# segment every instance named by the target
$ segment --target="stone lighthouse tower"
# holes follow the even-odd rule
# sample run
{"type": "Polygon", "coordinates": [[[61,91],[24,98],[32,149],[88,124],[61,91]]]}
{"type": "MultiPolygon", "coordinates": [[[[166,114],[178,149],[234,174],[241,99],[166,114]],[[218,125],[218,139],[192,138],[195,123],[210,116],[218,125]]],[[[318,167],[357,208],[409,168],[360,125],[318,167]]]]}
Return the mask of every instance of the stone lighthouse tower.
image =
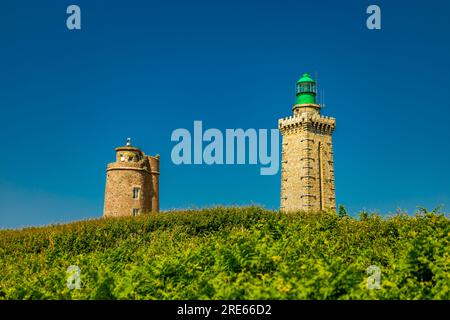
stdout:
{"type": "Polygon", "coordinates": [[[125,146],[116,148],[116,161],[108,164],[105,191],[104,210],[103,217],[134,216],[150,212],[159,212],[159,155],[155,156],[147,156],[138,148],[132,146],[129,138],[125,146]]]}
{"type": "Polygon", "coordinates": [[[316,83],[308,73],[304,73],[296,85],[296,92],[297,100],[292,109],[293,115],[278,121],[279,129],[282,136],[282,161],[280,210],[288,212],[297,211],[318,211],[328,209],[336,210],[332,138],[332,134],[335,128],[335,119],[320,114],[321,106],[316,103],[316,83]]]}

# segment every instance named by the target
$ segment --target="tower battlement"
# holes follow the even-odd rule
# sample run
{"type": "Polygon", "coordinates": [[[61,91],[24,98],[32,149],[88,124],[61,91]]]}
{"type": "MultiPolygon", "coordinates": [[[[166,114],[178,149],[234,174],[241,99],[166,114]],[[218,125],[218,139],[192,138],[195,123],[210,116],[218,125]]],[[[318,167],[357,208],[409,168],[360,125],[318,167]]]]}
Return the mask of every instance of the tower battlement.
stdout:
{"type": "Polygon", "coordinates": [[[301,115],[295,115],[283,118],[278,120],[278,126],[280,131],[288,131],[289,129],[302,128],[305,124],[309,124],[315,127],[332,132],[335,128],[336,122],[335,118],[321,115],[317,114],[311,114],[306,112],[301,115]]]}

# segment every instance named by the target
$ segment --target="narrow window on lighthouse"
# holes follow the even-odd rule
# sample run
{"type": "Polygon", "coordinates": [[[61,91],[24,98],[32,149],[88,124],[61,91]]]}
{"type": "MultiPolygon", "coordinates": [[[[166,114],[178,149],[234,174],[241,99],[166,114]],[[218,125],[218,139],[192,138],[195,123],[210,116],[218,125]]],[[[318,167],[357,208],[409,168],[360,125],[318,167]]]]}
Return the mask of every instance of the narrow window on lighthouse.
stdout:
{"type": "Polygon", "coordinates": [[[137,208],[133,208],[133,213],[132,211],[133,216],[137,216],[139,213],[139,209],[137,208]]]}
{"type": "Polygon", "coordinates": [[[125,161],[125,158],[123,154],[120,154],[120,161],[123,162],[125,161]]]}
{"type": "Polygon", "coordinates": [[[134,187],[133,190],[133,199],[137,199],[135,200],[139,199],[140,192],[140,188],[138,187],[134,187]]]}

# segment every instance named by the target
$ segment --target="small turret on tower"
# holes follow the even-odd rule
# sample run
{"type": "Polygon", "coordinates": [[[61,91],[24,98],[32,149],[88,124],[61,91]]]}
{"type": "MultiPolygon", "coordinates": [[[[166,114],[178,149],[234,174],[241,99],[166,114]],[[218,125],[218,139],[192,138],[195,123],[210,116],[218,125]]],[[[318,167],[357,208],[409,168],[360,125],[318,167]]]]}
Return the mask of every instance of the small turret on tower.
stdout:
{"type": "Polygon", "coordinates": [[[148,156],[150,166],[152,193],[152,197],[151,201],[152,205],[152,211],[155,212],[159,212],[159,173],[160,175],[159,168],[160,157],[161,156],[158,155],[154,156],[148,156]]]}

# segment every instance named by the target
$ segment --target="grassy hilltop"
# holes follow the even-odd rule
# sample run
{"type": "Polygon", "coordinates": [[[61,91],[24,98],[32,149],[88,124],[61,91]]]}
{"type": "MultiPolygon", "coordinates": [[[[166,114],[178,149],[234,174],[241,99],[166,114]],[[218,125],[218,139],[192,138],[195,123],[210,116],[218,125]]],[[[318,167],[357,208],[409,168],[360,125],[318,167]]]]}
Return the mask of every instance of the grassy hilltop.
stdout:
{"type": "Polygon", "coordinates": [[[130,218],[105,220],[101,219],[47,227],[0,231],[0,299],[269,299],[450,299],[450,220],[442,214],[425,213],[409,216],[400,214],[389,218],[372,215],[359,219],[338,216],[332,213],[304,214],[283,214],[254,207],[241,208],[219,208],[168,213],[130,218]],[[78,265],[81,271],[81,289],[70,290],[66,285],[66,270],[71,265],[78,265]],[[381,269],[381,289],[367,290],[367,268],[373,264],[381,269]]]}

